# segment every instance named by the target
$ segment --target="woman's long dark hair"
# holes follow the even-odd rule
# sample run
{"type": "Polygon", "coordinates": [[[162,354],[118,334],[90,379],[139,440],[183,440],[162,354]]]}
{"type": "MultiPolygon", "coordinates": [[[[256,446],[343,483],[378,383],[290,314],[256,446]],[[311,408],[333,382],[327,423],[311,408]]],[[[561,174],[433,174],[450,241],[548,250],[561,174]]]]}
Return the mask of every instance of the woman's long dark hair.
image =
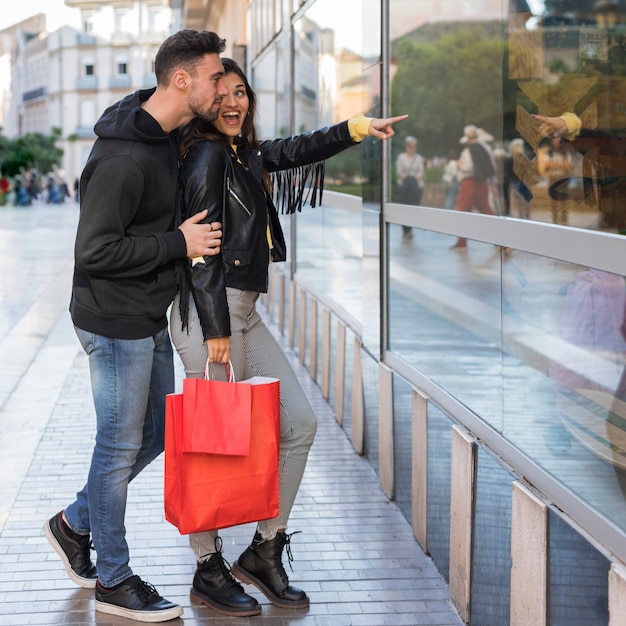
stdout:
{"type": "MultiPolygon", "coordinates": [[[[301,210],[304,202],[308,202],[312,208],[321,203],[324,179],[324,160],[305,166],[296,166],[287,170],[274,172],[271,176],[263,166],[262,183],[267,199],[274,212],[276,212],[275,204],[283,212],[290,214],[301,210]]],[[[235,140],[238,150],[249,150],[258,148],[259,144],[256,133],[255,121],[257,102],[256,95],[250,85],[244,72],[234,60],[229,58],[222,58],[225,75],[234,73],[240,78],[245,87],[249,102],[249,111],[242,125],[241,136],[235,140]]],[[[197,141],[209,140],[221,143],[230,148],[231,140],[216,129],[214,125],[199,118],[195,118],[180,130],[180,153],[183,158],[197,141]]]]}
{"type": "MultiPolygon", "coordinates": [[[[250,85],[244,72],[234,60],[226,57],[221,58],[224,69],[224,76],[235,73],[244,84],[249,103],[249,109],[241,130],[241,137],[236,140],[238,147],[244,150],[256,148],[259,144],[256,134],[255,124],[256,108],[257,104],[256,95],[250,85]]],[[[194,118],[180,130],[180,152],[183,157],[195,142],[207,139],[230,145],[230,139],[217,130],[213,124],[200,118],[194,118]]]]}

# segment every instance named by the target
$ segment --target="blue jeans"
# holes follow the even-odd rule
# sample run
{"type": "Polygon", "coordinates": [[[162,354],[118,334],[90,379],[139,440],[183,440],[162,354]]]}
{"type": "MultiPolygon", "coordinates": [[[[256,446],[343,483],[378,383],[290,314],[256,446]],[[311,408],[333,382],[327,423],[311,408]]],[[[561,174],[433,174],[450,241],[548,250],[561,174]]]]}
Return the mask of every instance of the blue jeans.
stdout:
{"type": "Polygon", "coordinates": [[[87,484],[77,495],[77,499],[65,509],[65,517],[70,527],[79,534],[91,534],[97,554],[96,566],[100,583],[106,587],[114,586],[132,576],[124,524],[128,483],[164,450],[164,419],[166,394],[174,392],[173,352],[167,328],[148,338],[136,340],[113,339],[75,328],[76,333],[89,359],[91,382],[97,421],[96,437],[87,484]]]}

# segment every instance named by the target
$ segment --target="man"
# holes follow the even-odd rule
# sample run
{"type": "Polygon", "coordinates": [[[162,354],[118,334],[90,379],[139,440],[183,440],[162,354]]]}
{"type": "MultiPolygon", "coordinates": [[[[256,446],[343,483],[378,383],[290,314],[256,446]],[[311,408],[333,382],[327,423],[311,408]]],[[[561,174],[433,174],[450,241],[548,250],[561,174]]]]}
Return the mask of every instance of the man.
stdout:
{"type": "MultiPolygon", "coordinates": [[[[457,200],[457,210],[467,212],[475,208],[482,214],[494,215],[489,200],[489,188],[490,180],[496,173],[495,161],[493,153],[487,142],[494,139],[491,135],[473,125],[469,125],[464,128],[464,135],[459,142],[467,145],[461,153],[459,161],[457,174],[459,185],[457,200]]],[[[467,251],[467,242],[465,238],[459,237],[452,250],[463,252],[467,251]]]]}
{"type": "Polygon", "coordinates": [[[96,441],[86,484],[75,501],[45,524],[44,533],[63,561],[71,579],[83,588],[95,588],[95,610],[146,622],[161,622],[181,616],[183,608],[161,597],[153,587],[136,576],[130,569],[124,522],[128,483],[164,450],[164,396],[174,391],[174,366],[166,314],[177,288],[175,262],[186,257],[210,256],[219,252],[220,224],[201,224],[206,212],[175,227],[178,220],[178,144],[175,130],[197,116],[213,122],[225,92],[221,82],[223,67],[219,56],[225,44],[215,33],[183,30],[166,39],[155,57],[156,88],[133,93],[107,109],[95,126],[97,138],[80,180],[80,214],[75,245],[75,265],[70,310],[78,338],[89,357],[92,387],[97,421],[96,441]],[[90,561],[90,532],[97,554],[96,566],[90,561]]]}

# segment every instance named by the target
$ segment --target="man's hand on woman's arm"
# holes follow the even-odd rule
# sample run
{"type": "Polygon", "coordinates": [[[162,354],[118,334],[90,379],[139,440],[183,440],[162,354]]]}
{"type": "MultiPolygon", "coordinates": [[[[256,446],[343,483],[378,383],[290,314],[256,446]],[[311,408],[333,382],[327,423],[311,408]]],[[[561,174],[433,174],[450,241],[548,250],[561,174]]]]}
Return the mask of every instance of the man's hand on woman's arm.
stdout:
{"type": "Polygon", "coordinates": [[[221,227],[221,223],[215,222],[204,224],[200,222],[207,216],[207,211],[205,210],[192,216],[183,222],[179,227],[183,234],[186,244],[188,258],[194,258],[208,256],[214,256],[220,252],[222,234],[221,227]]]}

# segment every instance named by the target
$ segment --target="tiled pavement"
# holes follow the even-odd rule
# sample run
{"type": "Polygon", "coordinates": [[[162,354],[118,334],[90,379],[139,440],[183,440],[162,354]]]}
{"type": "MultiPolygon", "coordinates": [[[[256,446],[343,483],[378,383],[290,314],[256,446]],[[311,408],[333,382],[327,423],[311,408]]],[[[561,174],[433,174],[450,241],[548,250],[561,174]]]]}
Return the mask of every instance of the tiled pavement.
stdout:
{"type": "MultiPolygon", "coordinates": [[[[263,605],[262,615],[250,618],[228,618],[190,601],[189,588],[195,565],[185,537],[164,520],[162,500],[162,456],[131,484],[127,514],[127,531],[133,569],[169,599],[180,603],[185,609],[183,617],[169,624],[247,624],[321,626],[462,624],[450,603],[447,587],[432,562],[414,540],[409,524],[380,490],[375,473],[366,460],[356,455],[320,392],[294,357],[292,362],[318,415],[319,427],[288,531],[302,531],[293,537],[294,573],[289,572],[292,582],[308,591],[312,604],[306,611],[275,608],[253,588],[247,588],[263,605]]],[[[94,423],[86,357],[80,352],[68,318],[65,292],[56,288],[41,289],[11,320],[4,313],[0,349],[0,369],[6,381],[0,389],[0,467],[7,479],[0,489],[0,624],[8,626],[70,624],[130,624],[129,620],[94,613],[93,591],[76,588],[66,575],[61,562],[42,534],[42,523],[72,499],[86,477],[92,444],[94,423]]],[[[251,524],[222,531],[225,558],[233,562],[251,539],[255,528],[251,524]]],[[[29,239],[36,248],[38,229],[71,229],[72,220],[51,218],[48,207],[32,207],[29,211],[45,211],[33,217],[29,239]]],[[[69,280],[70,269],[61,256],[72,252],[64,244],[46,251],[46,262],[59,264],[56,281],[69,280]]],[[[3,208],[0,230],[3,244],[6,226],[16,215],[3,208]]],[[[56,241],[63,242],[66,231],[57,233],[56,241]]]]}

